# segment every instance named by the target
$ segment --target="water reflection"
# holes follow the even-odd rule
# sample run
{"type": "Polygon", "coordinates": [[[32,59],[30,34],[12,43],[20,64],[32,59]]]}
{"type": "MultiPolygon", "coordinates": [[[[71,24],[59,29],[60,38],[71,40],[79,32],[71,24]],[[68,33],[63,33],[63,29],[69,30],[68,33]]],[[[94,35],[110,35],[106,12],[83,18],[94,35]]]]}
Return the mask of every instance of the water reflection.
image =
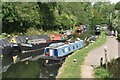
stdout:
{"type": "MultiPolygon", "coordinates": [[[[38,59],[37,61],[29,61],[19,62],[15,64],[12,64],[7,70],[7,71],[2,73],[2,77],[5,78],[55,78],[55,76],[56,76],[58,72],[57,72],[59,68],[60,68],[62,63],[56,64],[57,63],[53,64],[45,65],[43,67],[43,64],[42,59],[38,59]]],[[[23,54],[18,53],[20,54],[17,56],[21,57],[19,58],[22,59],[27,56],[27,57],[31,56],[34,57],[38,55],[41,55],[43,53],[43,49],[42,51],[36,52],[32,53],[34,52],[31,53],[23,54]]],[[[11,57],[8,58],[10,59],[4,58],[6,59],[8,60],[4,60],[1,62],[5,63],[11,59],[11,57]]]]}
{"type": "Polygon", "coordinates": [[[21,62],[11,65],[6,72],[3,72],[3,78],[55,78],[55,76],[56,76],[58,72],[57,72],[60,67],[62,63],[57,64],[57,63],[43,65],[42,62],[42,60],[40,59],[36,61],[30,61],[21,62]],[[28,64],[25,63],[27,62],[28,64]]]}

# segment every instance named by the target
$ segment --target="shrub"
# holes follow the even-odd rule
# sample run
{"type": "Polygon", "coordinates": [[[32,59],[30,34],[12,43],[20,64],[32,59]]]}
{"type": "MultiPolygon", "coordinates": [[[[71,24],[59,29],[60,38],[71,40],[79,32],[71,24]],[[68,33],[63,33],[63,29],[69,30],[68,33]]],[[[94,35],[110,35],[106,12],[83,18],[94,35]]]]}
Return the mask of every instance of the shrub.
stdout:
{"type": "Polygon", "coordinates": [[[38,29],[33,27],[29,27],[31,28],[27,29],[25,34],[28,35],[39,35],[43,33],[43,30],[42,29],[38,29]]]}
{"type": "Polygon", "coordinates": [[[95,71],[95,77],[98,78],[109,78],[109,73],[106,69],[102,68],[96,68],[95,71]]]}
{"type": "Polygon", "coordinates": [[[2,33],[0,36],[0,38],[4,38],[8,36],[7,35],[6,33],[2,33]]]}
{"type": "Polygon", "coordinates": [[[119,43],[120,41],[120,34],[118,34],[118,37],[117,35],[118,38],[119,43]]]}

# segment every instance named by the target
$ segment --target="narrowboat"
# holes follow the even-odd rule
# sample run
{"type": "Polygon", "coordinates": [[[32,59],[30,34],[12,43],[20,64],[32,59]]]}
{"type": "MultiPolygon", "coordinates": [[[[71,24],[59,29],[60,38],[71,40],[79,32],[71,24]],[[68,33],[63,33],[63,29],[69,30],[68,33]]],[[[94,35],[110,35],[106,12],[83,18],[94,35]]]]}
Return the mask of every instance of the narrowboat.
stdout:
{"type": "Polygon", "coordinates": [[[21,36],[14,38],[16,41],[17,44],[20,46],[17,46],[18,48],[16,48],[16,46],[13,47],[13,48],[16,48],[16,50],[18,49],[18,51],[21,51],[21,53],[28,53],[28,52],[34,52],[35,51],[43,49],[45,47],[48,46],[51,43],[49,40],[50,40],[49,36],[46,35],[21,36]],[[20,49],[20,50],[19,50],[20,49]]]}
{"type": "Polygon", "coordinates": [[[15,40],[18,45],[19,45],[18,48],[19,49],[21,49],[17,51],[21,51],[21,53],[33,52],[37,50],[43,49],[48,46],[52,43],[64,42],[68,39],[66,38],[67,39],[62,39],[60,35],[58,34],[54,34],[54,39],[51,39],[50,36],[46,35],[37,35],[27,36],[23,36],[15,37],[15,40]]]}
{"type": "Polygon", "coordinates": [[[80,41],[76,41],[71,43],[55,43],[51,44],[47,47],[44,49],[44,54],[42,58],[42,59],[55,60],[60,60],[58,59],[63,58],[76,50],[77,50],[83,47],[84,45],[84,40],[78,40],[80,41]]]}

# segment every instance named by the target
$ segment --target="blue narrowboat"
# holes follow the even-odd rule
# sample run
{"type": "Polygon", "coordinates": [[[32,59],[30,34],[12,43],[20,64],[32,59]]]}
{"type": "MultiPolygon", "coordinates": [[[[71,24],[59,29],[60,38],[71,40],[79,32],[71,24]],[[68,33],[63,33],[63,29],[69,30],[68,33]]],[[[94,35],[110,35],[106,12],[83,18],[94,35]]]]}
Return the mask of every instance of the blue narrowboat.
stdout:
{"type": "Polygon", "coordinates": [[[46,60],[48,57],[48,59],[52,58],[52,59],[55,58],[53,59],[65,57],[67,55],[75,51],[76,50],[77,50],[83,47],[84,45],[84,40],[78,40],[80,41],[76,41],[71,43],[64,44],[66,43],[54,43],[45,48],[44,53],[44,59],[46,56],[46,60]],[[51,58],[49,58],[49,57],[50,57],[51,58]]]}

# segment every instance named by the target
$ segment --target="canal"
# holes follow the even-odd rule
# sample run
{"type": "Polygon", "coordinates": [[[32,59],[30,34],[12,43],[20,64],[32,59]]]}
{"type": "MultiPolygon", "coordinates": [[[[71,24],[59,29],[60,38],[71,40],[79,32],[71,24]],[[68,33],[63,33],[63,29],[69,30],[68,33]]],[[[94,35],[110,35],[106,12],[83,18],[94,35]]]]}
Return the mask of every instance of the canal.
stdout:
{"type": "MultiPolygon", "coordinates": [[[[60,61],[56,63],[57,62],[55,62],[51,64],[43,65],[43,60],[41,59],[37,59],[39,60],[33,61],[29,60],[21,62],[16,63],[11,65],[6,71],[2,73],[2,78],[55,78],[56,74],[57,76],[58,71],[61,66],[63,62],[61,61],[60,63],[60,61]]],[[[22,57],[26,55],[28,56],[28,54],[33,56],[35,56],[39,54],[43,53],[43,49],[42,52],[37,52],[39,51],[32,53],[28,53],[21,55],[21,54],[18,56],[22,57]]],[[[6,57],[4,61],[8,63],[8,61],[11,61],[10,57],[7,58],[6,57]]]]}
{"type": "MultiPolygon", "coordinates": [[[[33,61],[29,60],[21,62],[18,62],[14,64],[10,65],[13,60],[12,61],[12,56],[14,55],[9,55],[5,57],[3,57],[2,61],[2,65],[6,66],[9,65],[11,66],[6,70],[7,71],[2,72],[2,78],[55,78],[57,74],[59,69],[62,65],[62,64],[64,61],[64,60],[61,62],[59,62],[47,65],[43,65],[42,59],[37,59],[39,60],[33,61]]],[[[26,56],[26,58],[31,56],[34,57],[38,56],[39,55],[43,54],[44,50],[43,51],[44,47],[43,49],[33,52],[25,53],[15,53],[15,55],[17,54],[20,59],[20,60],[25,58],[26,56]]],[[[87,34],[88,37],[88,32],[86,32],[87,33],[82,36],[86,37],[84,36],[87,34]]],[[[88,42],[85,46],[89,44],[88,42]]]]}

